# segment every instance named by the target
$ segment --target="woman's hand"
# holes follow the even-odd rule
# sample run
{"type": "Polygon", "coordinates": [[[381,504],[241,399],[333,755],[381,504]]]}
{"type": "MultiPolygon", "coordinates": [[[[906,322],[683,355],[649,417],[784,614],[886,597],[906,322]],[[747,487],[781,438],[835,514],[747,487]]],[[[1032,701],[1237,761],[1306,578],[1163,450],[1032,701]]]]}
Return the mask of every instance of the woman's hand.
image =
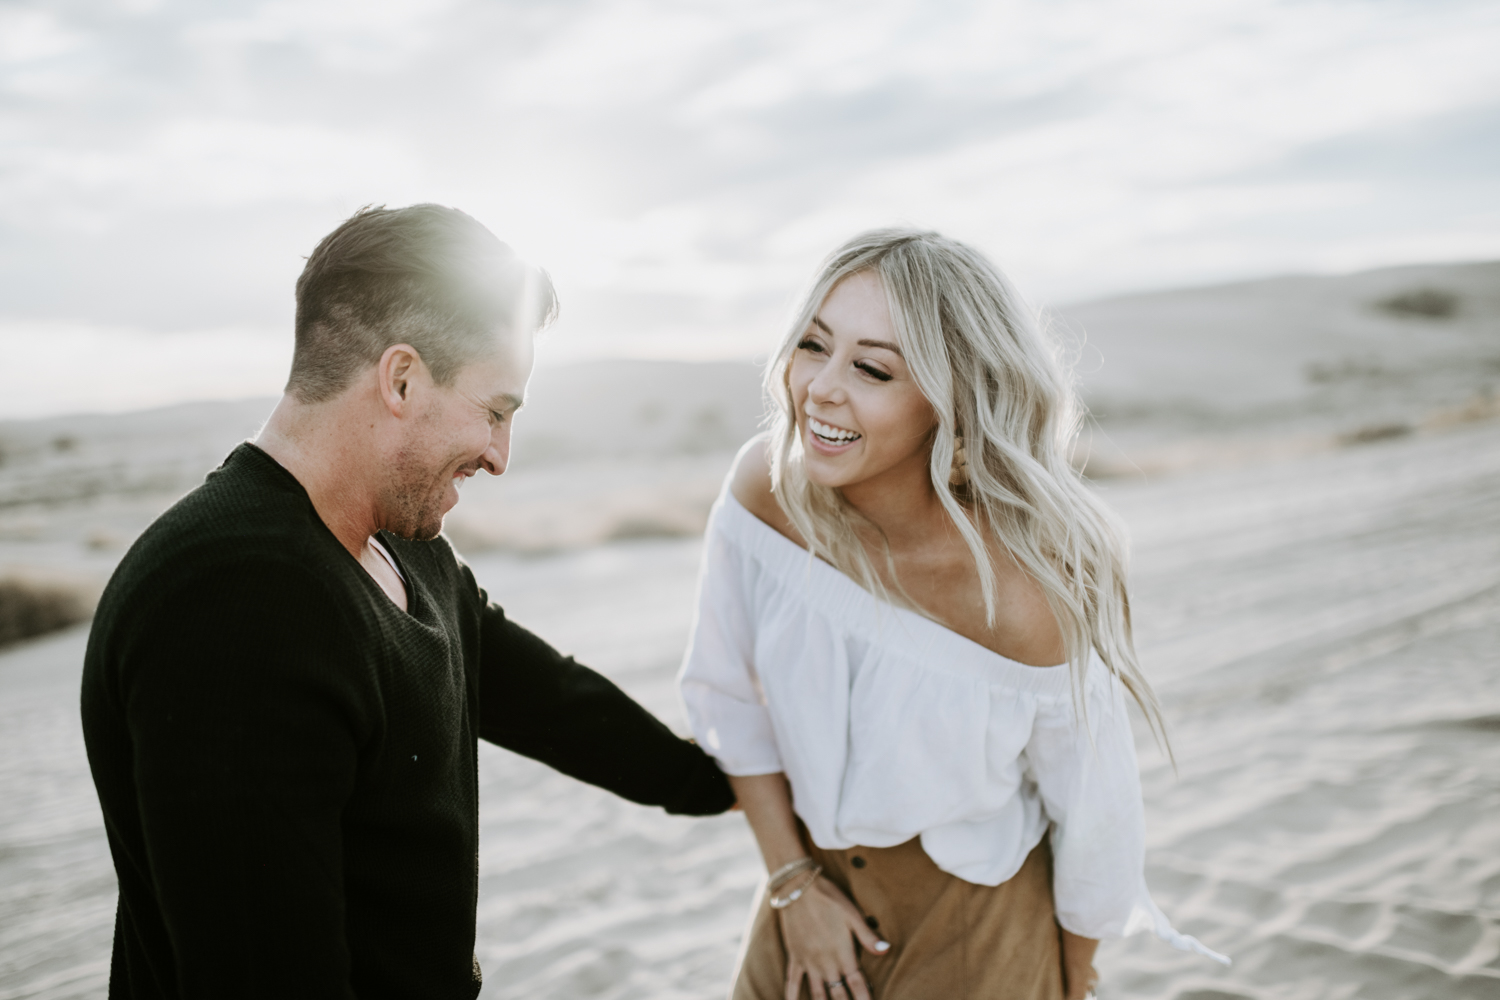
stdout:
{"type": "Polygon", "coordinates": [[[1083,1000],[1091,994],[1099,978],[1092,962],[1098,943],[1097,939],[1092,939],[1073,934],[1065,929],[1060,929],[1064,978],[1065,1000],[1083,1000]]]}
{"type": "Polygon", "coordinates": [[[850,900],[832,882],[819,877],[799,899],[778,912],[788,959],[788,975],[785,991],[786,1000],[797,1000],[803,978],[807,978],[812,1000],[870,1000],[870,993],[856,956],[854,941],[858,940],[867,950],[878,956],[889,950],[889,945],[867,926],[863,917],[850,900]]]}
{"type": "MultiPolygon", "coordinates": [[[[777,911],[788,959],[787,999],[796,1000],[802,979],[807,978],[813,1000],[870,1000],[869,990],[855,956],[854,940],[858,939],[872,954],[882,955],[890,946],[871,930],[850,900],[831,881],[818,877],[791,905],[777,911]]],[[[797,828],[785,774],[728,777],[754,833],[769,871],[776,872],[789,863],[809,856],[797,828]]],[[[797,876],[793,884],[800,885],[805,876],[797,876]]],[[[778,887],[792,892],[792,885],[778,887]]]]}

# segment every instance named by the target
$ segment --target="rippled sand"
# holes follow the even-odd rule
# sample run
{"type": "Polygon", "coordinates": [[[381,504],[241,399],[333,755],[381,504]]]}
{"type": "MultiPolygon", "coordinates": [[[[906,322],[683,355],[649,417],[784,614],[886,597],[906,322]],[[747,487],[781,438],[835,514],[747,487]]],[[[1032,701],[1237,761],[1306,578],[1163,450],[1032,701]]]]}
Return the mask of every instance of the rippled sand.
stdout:
{"type": "MultiPolygon", "coordinates": [[[[1177,925],[1237,960],[1228,970],[1139,936],[1101,949],[1102,997],[1174,998],[1500,997],[1500,425],[1486,424],[1440,436],[1409,438],[1278,464],[1147,484],[1113,482],[1105,490],[1136,535],[1137,624],[1144,658],[1169,710],[1178,774],[1142,739],[1153,890],[1177,925]]],[[[490,998],[710,998],[722,995],[760,866],[741,817],[682,820],[630,805],[493,748],[484,748],[479,950],[490,998]]],[[[113,879],[82,752],[74,703],[84,635],[76,630],[0,657],[0,998],[102,996],[113,917],[113,879]]],[[[546,559],[476,558],[475,570],[515,617],[606,672],[680,728],[672,680],[688,624],[698,549],[694,542],[629,543],[546,559]]]]}

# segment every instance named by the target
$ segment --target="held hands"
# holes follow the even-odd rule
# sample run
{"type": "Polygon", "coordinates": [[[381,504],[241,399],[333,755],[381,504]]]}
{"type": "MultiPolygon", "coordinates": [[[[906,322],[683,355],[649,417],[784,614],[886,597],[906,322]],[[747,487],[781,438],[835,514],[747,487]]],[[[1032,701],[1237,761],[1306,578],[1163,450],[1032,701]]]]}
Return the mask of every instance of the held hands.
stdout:
{"type": "Polygon", "coordinates": [[[889,951],[889,945],[872,930],[850,900],[832,883],[822,877],[815,879],[798,900],[777,911],[788,958],[785,1000],[797,1000],[803,978],[807,978],[812,1000],[870,1000],[870,993],[855,953],[855,938],[873,955],[879,956],[889,951]]]}

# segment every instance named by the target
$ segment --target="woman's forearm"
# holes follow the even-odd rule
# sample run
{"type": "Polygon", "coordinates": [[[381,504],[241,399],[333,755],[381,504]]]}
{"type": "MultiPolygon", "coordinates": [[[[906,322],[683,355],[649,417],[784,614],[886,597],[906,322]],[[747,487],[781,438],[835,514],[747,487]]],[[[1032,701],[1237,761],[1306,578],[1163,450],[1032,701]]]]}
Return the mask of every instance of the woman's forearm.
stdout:
{"type": "Polygon", "coordinates": [[[1084,997],[1098,979],[1092,963],[1099,943],[1097,939],[1082,937],[1060,928],[1066,996],[1070,1000],[1084,997]]]}
{"type": "Polygon", "coordinates": [[[799,835],[792,807],[789,787],[784,773],[728,778],[755,836],[768,870],[773,871],[790,862],[806,856],[808,852],[799,835]]]}

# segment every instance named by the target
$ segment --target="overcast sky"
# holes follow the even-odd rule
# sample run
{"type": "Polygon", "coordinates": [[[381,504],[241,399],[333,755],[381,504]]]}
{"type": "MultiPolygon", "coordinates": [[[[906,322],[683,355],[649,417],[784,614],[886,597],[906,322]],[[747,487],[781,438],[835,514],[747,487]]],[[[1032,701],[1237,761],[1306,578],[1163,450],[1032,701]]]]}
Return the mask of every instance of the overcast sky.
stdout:
{"type": "Polygon", "coordinates": [[[601,356],[750,357],[770,347],[791,299],[824,252],[861,227],[901,221],[939,228],[986,249],[1038,304],[1285,272],[1345,271],[1384,264],[1500,257],[1500,3],[1456,0],[1182,0],[982,2],[615,2],[611,0],[285,0],[205,3],[0,0],[0,341],[12,363],[0,416],[115,408],[278,392],[290,354],[293,280],[316,240],[361,204],[436,201],[464,208],[555,275],[564,317],[544,343],[544,363],[601,356]]]}

